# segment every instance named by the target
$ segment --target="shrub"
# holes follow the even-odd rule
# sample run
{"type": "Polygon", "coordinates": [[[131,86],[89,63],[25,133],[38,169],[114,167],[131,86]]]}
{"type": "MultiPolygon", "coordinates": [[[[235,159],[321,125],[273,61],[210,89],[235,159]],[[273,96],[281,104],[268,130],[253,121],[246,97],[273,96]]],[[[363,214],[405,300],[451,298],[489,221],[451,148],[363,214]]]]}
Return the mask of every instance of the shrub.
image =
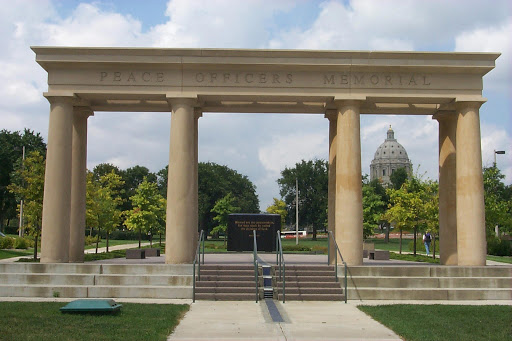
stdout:
{"type": "Polygon", "coordinates": [[[316,251],[314,252],[317,253],[327,254],[328,248],[325,246],[316,245],[311,248],[312,251],[316,251]]]}
{"type": "Polygon", "coordinates": [[[489,255],[502,256],[512,256],[512,251],[511,242],[508,240],[492,237],[487,240],[487,252],[489,255]]]}
{"type": "Polygon", "coordinates": [[[30,243],[29,242],[26,238],[21,238],[19,237],[15,239],[14,246],[15,249],[26,249],[28,248],[30,243]]]}
{"type": "MultiPolygon", "coordinates": [[[[86,236],[85,239],[85,245],[92,245],[96,243],[97,239],[97,237],[95,236],[86,236]]],[[[101,239],[100,240],[101,242],[101,239]]]]}
{"type": "Polygon", "coordinates": [[[0,237],[0,249],[12,249],[14,245],[15,239],[11,237],[0,237]]]}

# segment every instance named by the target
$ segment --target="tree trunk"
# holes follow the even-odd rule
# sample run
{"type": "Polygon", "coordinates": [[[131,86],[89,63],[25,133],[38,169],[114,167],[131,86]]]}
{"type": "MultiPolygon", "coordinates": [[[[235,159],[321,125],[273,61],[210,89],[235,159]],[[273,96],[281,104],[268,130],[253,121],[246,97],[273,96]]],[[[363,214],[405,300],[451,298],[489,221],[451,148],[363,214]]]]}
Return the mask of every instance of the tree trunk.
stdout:
{"type": "Polygon", "coordinates": [[[417,244],[416,246],[417,240],[417,228],[415,225],[414,230],[414,242],[413,253],[415,257],[417,253],[417,244]]]}
{"type": "Polygon", "coordinates": [[[402,254],[402,239],[403,231],[404,230],[400,229],[400,235],[399,250],[399,254],[402,254]]]}
{"type": "Polygon", "coordinates": [[[385,240],[386,243],[389,243],[389,239],[390,233],[391,224],[387,223],[384,223],[386,227],[386,231],[385,240]]]}
{"type": "Polygon", "coordinates": [[[313,235],[312,240],[315,241],[317,240],[317,228],[315,224],[313,224],[313,235]]]}
{"type": "Polygon", "coordinates": [[[139,229],[139,250],[141,247],[141,239],[142,231],[143,230],[139,229]]]}
{"type": "Polygon", "coordinates": [[[108,254],[109,250],[109,231],[107,231],[106,234],[106,251],[108,254]]]}
{"type": "Polygon", "coordinates": [[[37,253],[38,243],[39,233],[37,230],[34,242],[34,261],[37,261],[37,253]]]}
{"type": "Polygon", "coordinates": [[[98,247],[100,239],[100,233],[101,229],[99,227],[98,229],[98,233],[96,243],[96,248],[95,252],[97,255],[98,251],[98,247]]]}
{"type": "Polygon", "coordinates": [[[149,242],[150,240],[150,246],[152,249],[152,235],[153,235],[150,229],[149,242]]]}
{"type": "Polygon", "coordinates": [[[162,234],[160,231],[159,238],[159,245],[161,248],[162,242],[162,234]]]}

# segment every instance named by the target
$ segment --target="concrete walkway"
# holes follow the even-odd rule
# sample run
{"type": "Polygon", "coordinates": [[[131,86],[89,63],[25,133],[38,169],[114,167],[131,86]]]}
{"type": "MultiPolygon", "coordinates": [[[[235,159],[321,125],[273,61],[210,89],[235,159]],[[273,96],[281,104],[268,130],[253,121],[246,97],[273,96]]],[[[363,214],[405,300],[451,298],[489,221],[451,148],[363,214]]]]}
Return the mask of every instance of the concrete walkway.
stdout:
{"type": "Polygon", "coordinates": [[[256,302],[224,301],[196,301],[190,309],[168,340],[312,340],[400,340],[399,336],[389,329],[378,323],[359,310],[355,304],[347,304],[340,302],[289,302],[285,303],[274,301],[285,322],[273,322],[265,301],[256,302]]]}

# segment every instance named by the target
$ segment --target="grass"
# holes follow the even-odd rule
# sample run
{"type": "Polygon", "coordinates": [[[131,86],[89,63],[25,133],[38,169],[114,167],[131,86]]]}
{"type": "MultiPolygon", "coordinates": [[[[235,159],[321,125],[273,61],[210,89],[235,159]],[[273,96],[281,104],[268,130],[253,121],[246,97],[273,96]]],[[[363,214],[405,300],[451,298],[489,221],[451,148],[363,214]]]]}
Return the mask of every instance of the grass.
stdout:
{"type": "Polygon", "coordinates": [[[512,256],[499,256],[487,255],[487,259],[490,260],[498,262],[507,263],[512,264],[512,256]]]}
{"type": "MultiPolygon", "coordinates": [[[[109,240],[109,247],[115,246],[117,245],[134,244],[138,244],[138,240],[111,240],[113,239],[109,240]]],[[[101,239],[98,245],[99,248],[106,247],[106,241],[105,239],[101,239]]],[[[86,244],[85,249],[95,249],[96,247],[96,243],[92,243],[94,244],[87,245],[86,244]]],[[[142,243],[148,242],[149,241],[143,240],[142,243]]]]}
{"type": "Polygon", "coordinates": [[[46,302],[42,303],[26,302],[0,302],[0,311],[2,311],[2,323],[0,323],[0,340],[11,340],[41,341],[50,340],[90,340],[101,341],[106,340],[110,341],[133,340],[160,340],[164,341],[177,325],[182,317],[189,309],[189,305],[131,304],[124,304],[119,313],[115,314],[63,314],[59,310],[65,303],[46,302]]]}
{"type": "Polygon", "coordinates": [[[16,257],[31,255],[33,255],[33,249],[21,250],[12,250],[8,249],[10,250],[0,250],[0,259],[4,259],[16,257]]]}
{"type": "Polygon", "coordinates": [[[384,305],[380,306],[358,306],[358,308],[392,330],[407,341],[448,340],[471,340],[475,341],[486,340],[492,340],[496,341],[512,339],[512,307],[491,305],[486,306],[434,305],[384,305]]]}
{"type": "Polygon", "coordinates": [[[415,256],[412,254],[399,254],[394,252],[390,252],[390,259],[402,260],[407,261],[417,262],[432,263],[438,264],[440,263],[439,258],[434,259],[430,256],[427,256],[418,254],[415,256]]]}

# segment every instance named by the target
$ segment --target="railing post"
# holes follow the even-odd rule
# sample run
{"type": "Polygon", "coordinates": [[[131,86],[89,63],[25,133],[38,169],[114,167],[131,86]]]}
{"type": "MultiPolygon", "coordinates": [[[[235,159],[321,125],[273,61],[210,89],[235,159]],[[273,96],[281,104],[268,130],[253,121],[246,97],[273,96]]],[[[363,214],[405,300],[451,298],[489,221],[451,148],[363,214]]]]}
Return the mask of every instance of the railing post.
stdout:
{"type": "Polygon", "coordinates": [[[193,303],[195,303],[195,292],[196,280],[195,276],[196,278],[195,271],[195,262],[194,260],[193,267],[193,303]]]}

